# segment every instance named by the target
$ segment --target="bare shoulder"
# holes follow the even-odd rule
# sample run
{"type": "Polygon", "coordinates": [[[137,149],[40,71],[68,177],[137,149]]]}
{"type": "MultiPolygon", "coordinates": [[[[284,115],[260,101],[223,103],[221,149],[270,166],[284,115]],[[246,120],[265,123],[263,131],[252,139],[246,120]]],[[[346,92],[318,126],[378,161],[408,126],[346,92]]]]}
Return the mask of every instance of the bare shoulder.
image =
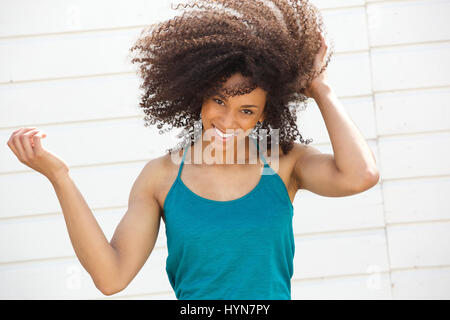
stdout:
{"type": "Polygon", "coordinates": [[[166,194],[176,177],[184,148],[171,153],[167,153],[151,160],[146,164],[143,170],[145,176],[148,177],[148,186],[152,196],[156,198],[162,210],[166,194]]]}
{"type": "MultiPolygon", "coordinates": [[[[292,202],[298,189],[297,187],[298,183],[295,174],[293,174],[296,162],[296,158],[297,159],[301,151],[302,145],[294,142],[293,148],[288,152],[284,153],[280,145],[279,147],[278,154],[279,161],[278,170],[275,170],[281,178],[285,184],[292,202]]],[[[272,159],[271,154],[271,148],[268,148],[269,166],[273,164],[269,161],[272,159]]]]}
{"type": "Polygon", "coordinates": [[[144,185],[148,194],[156,198],[157,200],[157,193],[160,187],[168,173],[169,167],[168,165],[167,154],[150,160],[145,164],[140,174],[142,177],[143,181],[145,181],[144,185]]]}

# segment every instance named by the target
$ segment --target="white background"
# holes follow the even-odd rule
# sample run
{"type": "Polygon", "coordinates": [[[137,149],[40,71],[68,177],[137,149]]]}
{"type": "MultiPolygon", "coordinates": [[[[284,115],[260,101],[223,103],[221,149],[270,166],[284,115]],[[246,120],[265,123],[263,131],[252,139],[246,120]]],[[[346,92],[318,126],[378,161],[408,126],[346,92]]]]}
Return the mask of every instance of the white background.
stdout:
{"type": "MultiPolygon", "coordinates": [[[[143,114],[139,107],[139,80],[126,54],[145,25],[177,13],[169,8],[168,1],[133,0],[119,1],[2,0],[0,7],[0,299],[176,299],[165,273],[166,246],[165,227],[162,221],[156,246],[144,267],[124,291],[109,297],[101,294],[75,256],[56,195],[47,179],[19,162],[5,143],[16,128],[36,126],[48,133],[43,145],[64,159],[71,168],[71,174],[109,240],[126,209],[131,186],[144,165],[176,142],[171,135],[160,136],[155,128],[144,128],[143,114]]],[[[325,198],[301,189],[294,202],[294,227],[296,247],[292,285],[292,299],[450,299],[450,105],[450,0],[413,1],[315,0],[322,12],[336,51],[329,69],[331,82],[348,113],[363,134],[376,156],[381,175],[380,182],[370,190],[354,196],[341,198],[325,198]]],[[[311,100],[307,109],[299,115],[299,126],[304,138],[314,138],[312,145],[324,152],[332,153],[329,137],[317,106],[311,100]]]]}

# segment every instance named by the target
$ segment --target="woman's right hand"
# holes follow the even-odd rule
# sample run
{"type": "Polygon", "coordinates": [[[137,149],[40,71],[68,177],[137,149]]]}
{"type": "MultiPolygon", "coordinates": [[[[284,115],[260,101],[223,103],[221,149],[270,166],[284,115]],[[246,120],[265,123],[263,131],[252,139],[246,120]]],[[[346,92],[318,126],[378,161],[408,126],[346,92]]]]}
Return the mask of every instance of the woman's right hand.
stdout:
{"type": "Polygon", "coordinates": [[[43,147],[41,143],[41,139],[46,137],[46,134],[34,127],[29,128],[22,128],[13,132],[7,143],[7,144],[19,160],[22,163],[45,176],[50,180],[55,179],[58,175],[68,173],[69,169],[68,165],[60,158],[43,147]]]}

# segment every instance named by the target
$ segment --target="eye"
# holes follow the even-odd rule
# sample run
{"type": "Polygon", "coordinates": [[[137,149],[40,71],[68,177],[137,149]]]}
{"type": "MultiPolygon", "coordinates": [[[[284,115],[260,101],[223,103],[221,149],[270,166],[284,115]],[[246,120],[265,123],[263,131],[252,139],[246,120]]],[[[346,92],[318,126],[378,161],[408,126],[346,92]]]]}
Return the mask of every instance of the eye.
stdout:
{"type": "MultiPolygon", "coordinates": [[[[219,99],[216,98],[212,100],[216,102],[219,101],[223,103],[223,101],[219,99]]],[[[220,104],[219,102],[218,104],[220,104]]]]}
{"type": "Polygon", "coordinates": [[[248,113],[243,112],[247,115],[253,115],[254,113],[254,112],[248,109],[244,109],[241,111],[246,111],[250,112],[248,113]]]}

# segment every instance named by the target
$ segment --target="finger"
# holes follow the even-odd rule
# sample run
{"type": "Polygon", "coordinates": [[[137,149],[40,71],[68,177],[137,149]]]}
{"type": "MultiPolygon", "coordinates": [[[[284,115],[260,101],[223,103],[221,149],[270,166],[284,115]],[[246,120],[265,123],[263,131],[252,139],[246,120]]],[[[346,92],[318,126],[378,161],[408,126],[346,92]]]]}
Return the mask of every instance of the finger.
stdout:
{"type": "Polygon", "coordinates": [[[27,135],[29,138],[30,143],[31,141],[31,146],[34,147],[34,139],[33,141],[34,136],[39,135],[39,136],[46,135],[40,130],[33,130],[29,132],[24,135],[27,135]]]}
{"type": "Polygon", "coordinates": [[[14,136],[17,137],[17,136],[21,136],[26,133],[33,130],[37,130],[37,128],[35,127],[26,127],[28,128],[23,128],[17,131],[14,136]]]}
{"type": "Polygon", "coordinates": [[[18,153],[19,160],[26,160],[26,153],[22,145],[21,138],[23,133],[27,132],[28,131],[33,130],[33,128],[23,128],[17,132],[12,138],[12,143],[16,151],[16,153],[18,153]]]}
{"type": "Polygon", "coordinates": [[[16,156],[22,161],[24,158],[25,153],[23,148],[19,139],[18,138],[20,137],[16,137],[12,140],[12,144],[15,151],[16,156]]]}
{"type": "Polygon", "coordinates": [[[37,129],[36,127],[26,128],[28,127],[23,127],[21,128],[20,128],[14,131],[13,132],[11,135],[10,140],[14,137],[20,135],[22,133],[26,132],[30,130],[37,129]]]}
{"type": "Polygon", "coordinates": [[[328,45],[326,43],[325,39],[323,39],[322,45],[319,51],[320,62],[321,60],[322,62],[325,58],[326,54],[328,50],[328,45]]]}
{"type": "Polygon", "coordinates": [[[40,131],[38,130],[30,130],[30,131],[22,135],[21,140],[24,151],[27,158],[27,160],[31,160],[33,158],[34,154],[33,149],[31,145],[31,141],[30,137],[34,135],[40,131]]]}
{"type": "MultiPolygon", "coordinates": [[[[40,139],[38,140],[45,138],[47,134],[42,131],[38,131],[38,132],[30,136],[32,137],[30,138],[32,147],[34,148],[35,146],[34,144],[35,140],[34,138],[39,137],[40,139]]],[[[32,150],[35,151],[34,149],[32,150]]]]}
{"type": "Polygon", "coordinates": [[[14,131],[13,131],[9,139],[8,140],[7,144],[16,156],[19,157],[20,155],[16,148],[15,147],[13,143],[13,139],[16,133],[25,128],[22,127],[18,129],[14,131]]]}
{"type": "Polygon", "coordinates": [[[15,147],[12,140],[10,139],[7,144],[12,151],[16,156],[17,157],[19,158],[20,154],[19,153],[15,147]]]}
{"type": "Polygon", "coordinates": [[[15,135],[19,135],[27,132],[31,130],[38,129],[35,127],[26,127],[19,129],[13,132],[15,132],[15,135]]]}
{"type": "Polygon", "coordinates": [[[34,150],[35,155],[37,155],[41,153],[43,149],[41,142],[42,137],[43,138],[45,138],[46,135],[44,134],[37,134],[33,136],[34,150]]]}
{"type": "Polygon", "coordinates": [[[328,46],[326,40],[323,35],[321,35],[321,39],[322,47],[321,45],[322,50],[327,48],[328,46]]]}
{"type": "Polygon", "coordinates": [[[23,129],[23,127],[22,127],[18,129],[14,131],[13,130],[13,134],[23,129]]]}

